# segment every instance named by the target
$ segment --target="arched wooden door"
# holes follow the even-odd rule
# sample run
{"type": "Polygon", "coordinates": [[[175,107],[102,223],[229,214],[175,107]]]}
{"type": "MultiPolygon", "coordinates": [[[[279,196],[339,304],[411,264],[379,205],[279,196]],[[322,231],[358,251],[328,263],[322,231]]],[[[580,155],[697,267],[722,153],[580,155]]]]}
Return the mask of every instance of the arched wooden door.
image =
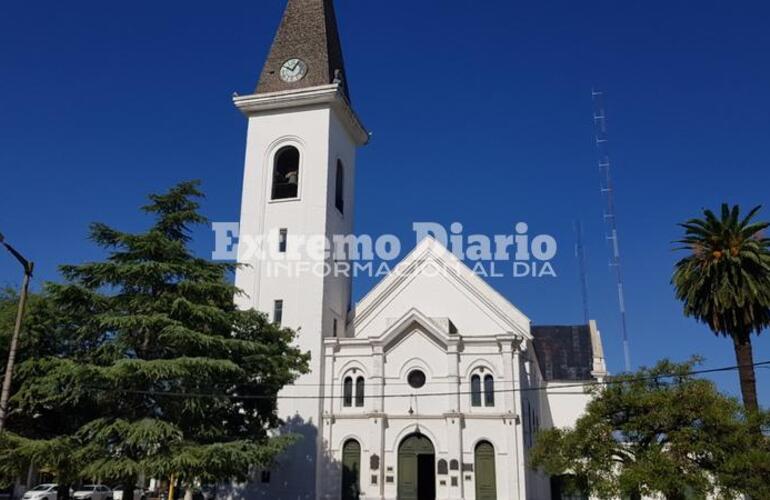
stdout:
{"type": "Polygon", "coordinates": [[[497,500],[496,489],[495,453],[492,444],[486,441],[482,441],[476,446],[475,453],[475,476],[476,480],[475,484],[476,500],[497,500]]]}
{"type": "Polygon", "coordinates": [[[435,500],[435,455],[434,448],[431,442],[426,436],[419,434],[412,434],[403,440],[399,448],[397,473],[398,479],[398,500],[435,500]]]}
{"type": "Polygon", "coordinates": [[[341,496],[342,500],[358,500],[360,492],[361,448],[359,443],[353,439],[346,441],[343,447],[342,460],[342,487],[341,496]]]}

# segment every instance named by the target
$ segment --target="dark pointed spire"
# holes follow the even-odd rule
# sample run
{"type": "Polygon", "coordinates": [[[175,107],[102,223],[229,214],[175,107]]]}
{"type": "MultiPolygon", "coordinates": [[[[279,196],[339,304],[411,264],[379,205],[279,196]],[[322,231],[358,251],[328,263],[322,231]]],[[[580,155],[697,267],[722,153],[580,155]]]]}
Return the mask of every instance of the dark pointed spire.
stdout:
{"type": "MultiPolygon", "coordinates": [[[[332,0],[289,0],[260,77],[255,93],[264,93],[305,88],[334,83],[341,83],[345,95],[349,98],[348,88],[342,52],[334,9],[332,0]],[[286,62],[297,58],[307,65],[306,74],[298,81],[288,82],[281,78],[281,68],[286,62]]],[[[288,70],[294,69],[295,65],[290,63],[288,70]]]]}

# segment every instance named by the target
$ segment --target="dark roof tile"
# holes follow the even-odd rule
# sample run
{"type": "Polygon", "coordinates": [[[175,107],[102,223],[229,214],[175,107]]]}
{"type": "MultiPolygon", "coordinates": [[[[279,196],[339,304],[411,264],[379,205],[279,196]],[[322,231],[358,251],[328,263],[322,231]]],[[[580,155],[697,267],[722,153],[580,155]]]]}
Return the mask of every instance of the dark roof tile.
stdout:
{"type": "Polygon", "coordinates": [[[542,326],[532,326],[531,331],[534,338],[534,348],[543,377],[548,381],[554,381],[558,380],[571,381],[589,380],[593,379],[591,372],[593,368],[593,352],[590,328],[588,325],[544,325],[542,326]]]}

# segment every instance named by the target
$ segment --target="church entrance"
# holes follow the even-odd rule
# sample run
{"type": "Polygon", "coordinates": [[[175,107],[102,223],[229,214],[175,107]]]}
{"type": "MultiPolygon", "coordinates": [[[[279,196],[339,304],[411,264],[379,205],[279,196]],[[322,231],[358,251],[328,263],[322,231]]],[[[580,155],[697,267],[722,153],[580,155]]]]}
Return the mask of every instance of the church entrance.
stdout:
{"type": "Polygon", "coordinates": [[[475,496],[476,500],[496,500],[496,479],[495,456],[494,447],[489,442],[483,441],[476,446],[475,453],[475,473],[476,479],[475,496]]]}
{"type": "Polygon", "coordinates": [[[361,451],[360,444],[354,439],[347,440],[343,446],[342,461],[342,500],[358,500],[360,493],[360,463],[361,451]]]}
{"type": "Polygon", "coordinates": [[[402,442],[398,452],[398,500],[435,500],[435,452],[431,441],[424,435],[417,433],[406,437],[402,442]]]}

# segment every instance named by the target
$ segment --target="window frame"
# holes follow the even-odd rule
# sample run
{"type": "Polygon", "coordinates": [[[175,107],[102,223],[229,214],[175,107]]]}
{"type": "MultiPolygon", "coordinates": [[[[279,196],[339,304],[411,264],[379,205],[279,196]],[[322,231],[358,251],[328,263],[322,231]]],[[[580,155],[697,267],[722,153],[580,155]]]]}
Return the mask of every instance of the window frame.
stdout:
{"type": "Polygon", "coordinates": [[[337,159],[335,170],[335,180],[334,184],[335,188],[334,195],[334,206],[341,215],[344,215],[345,197],[345,166],[341,159],[337,159]]]}
{"type": "Polygon", "coordinates": [[[482,390],[481,377],[478,373],[471,374],[470,383],[471,407],[475,408],[482,407],[482,390]]]}
{"type": "Polygon", "coordinates": [[[407,383],[412,389],[417,390],[422,389],[426,385],[427,381],[427,376],[424,370],[418,367],[412,369],[408,372],[406,377],[407,383]],[[413,382],[412,377],[421,377],[421,380],[419,384],[413,382]]]}
{"type": "Polygon", "coordinates": [[[343,408],[348,408],[353,407],[353,390],[354,382],[352,376],[348,375],[343,378],[343,408]]]}
{"type": "Polygon", "coordinates": [[[273,306],[273,323],[278,326],[282,326],[283,313],[283,309],[284,303],[283,299],[275,299],[273,306]]]}
{"type": "Polygon", "coordinates": [[[362,408],[365,404],[365,380],[363,376],[358,376],[355,381],[355,407],[362,408]]]}
{"type": "Polygon", "coordinates": [[[303,160],[303,154],[301,148],[293,142],[279,144],[275,149],[270,161],[269,180],[267,184],[267,199],[269,203],[275,203],[296,201],[301,199],[301,192],[303,172],[302,164],[303,160]],[[275,190],[276,170],[281,154],[290,149],[294,149],[297,153],[298,157],[297,162],[297,186],[295,195],[292,197],[285,197],[275,198],[275,190]]]}
{"type": "Polygon", "coordinates": [[[495,402],[494,377],[492,374],[488,374],[483,377],[482,390],[483,388],[483,401],[485,407],[495,407],[495,402]]]}

